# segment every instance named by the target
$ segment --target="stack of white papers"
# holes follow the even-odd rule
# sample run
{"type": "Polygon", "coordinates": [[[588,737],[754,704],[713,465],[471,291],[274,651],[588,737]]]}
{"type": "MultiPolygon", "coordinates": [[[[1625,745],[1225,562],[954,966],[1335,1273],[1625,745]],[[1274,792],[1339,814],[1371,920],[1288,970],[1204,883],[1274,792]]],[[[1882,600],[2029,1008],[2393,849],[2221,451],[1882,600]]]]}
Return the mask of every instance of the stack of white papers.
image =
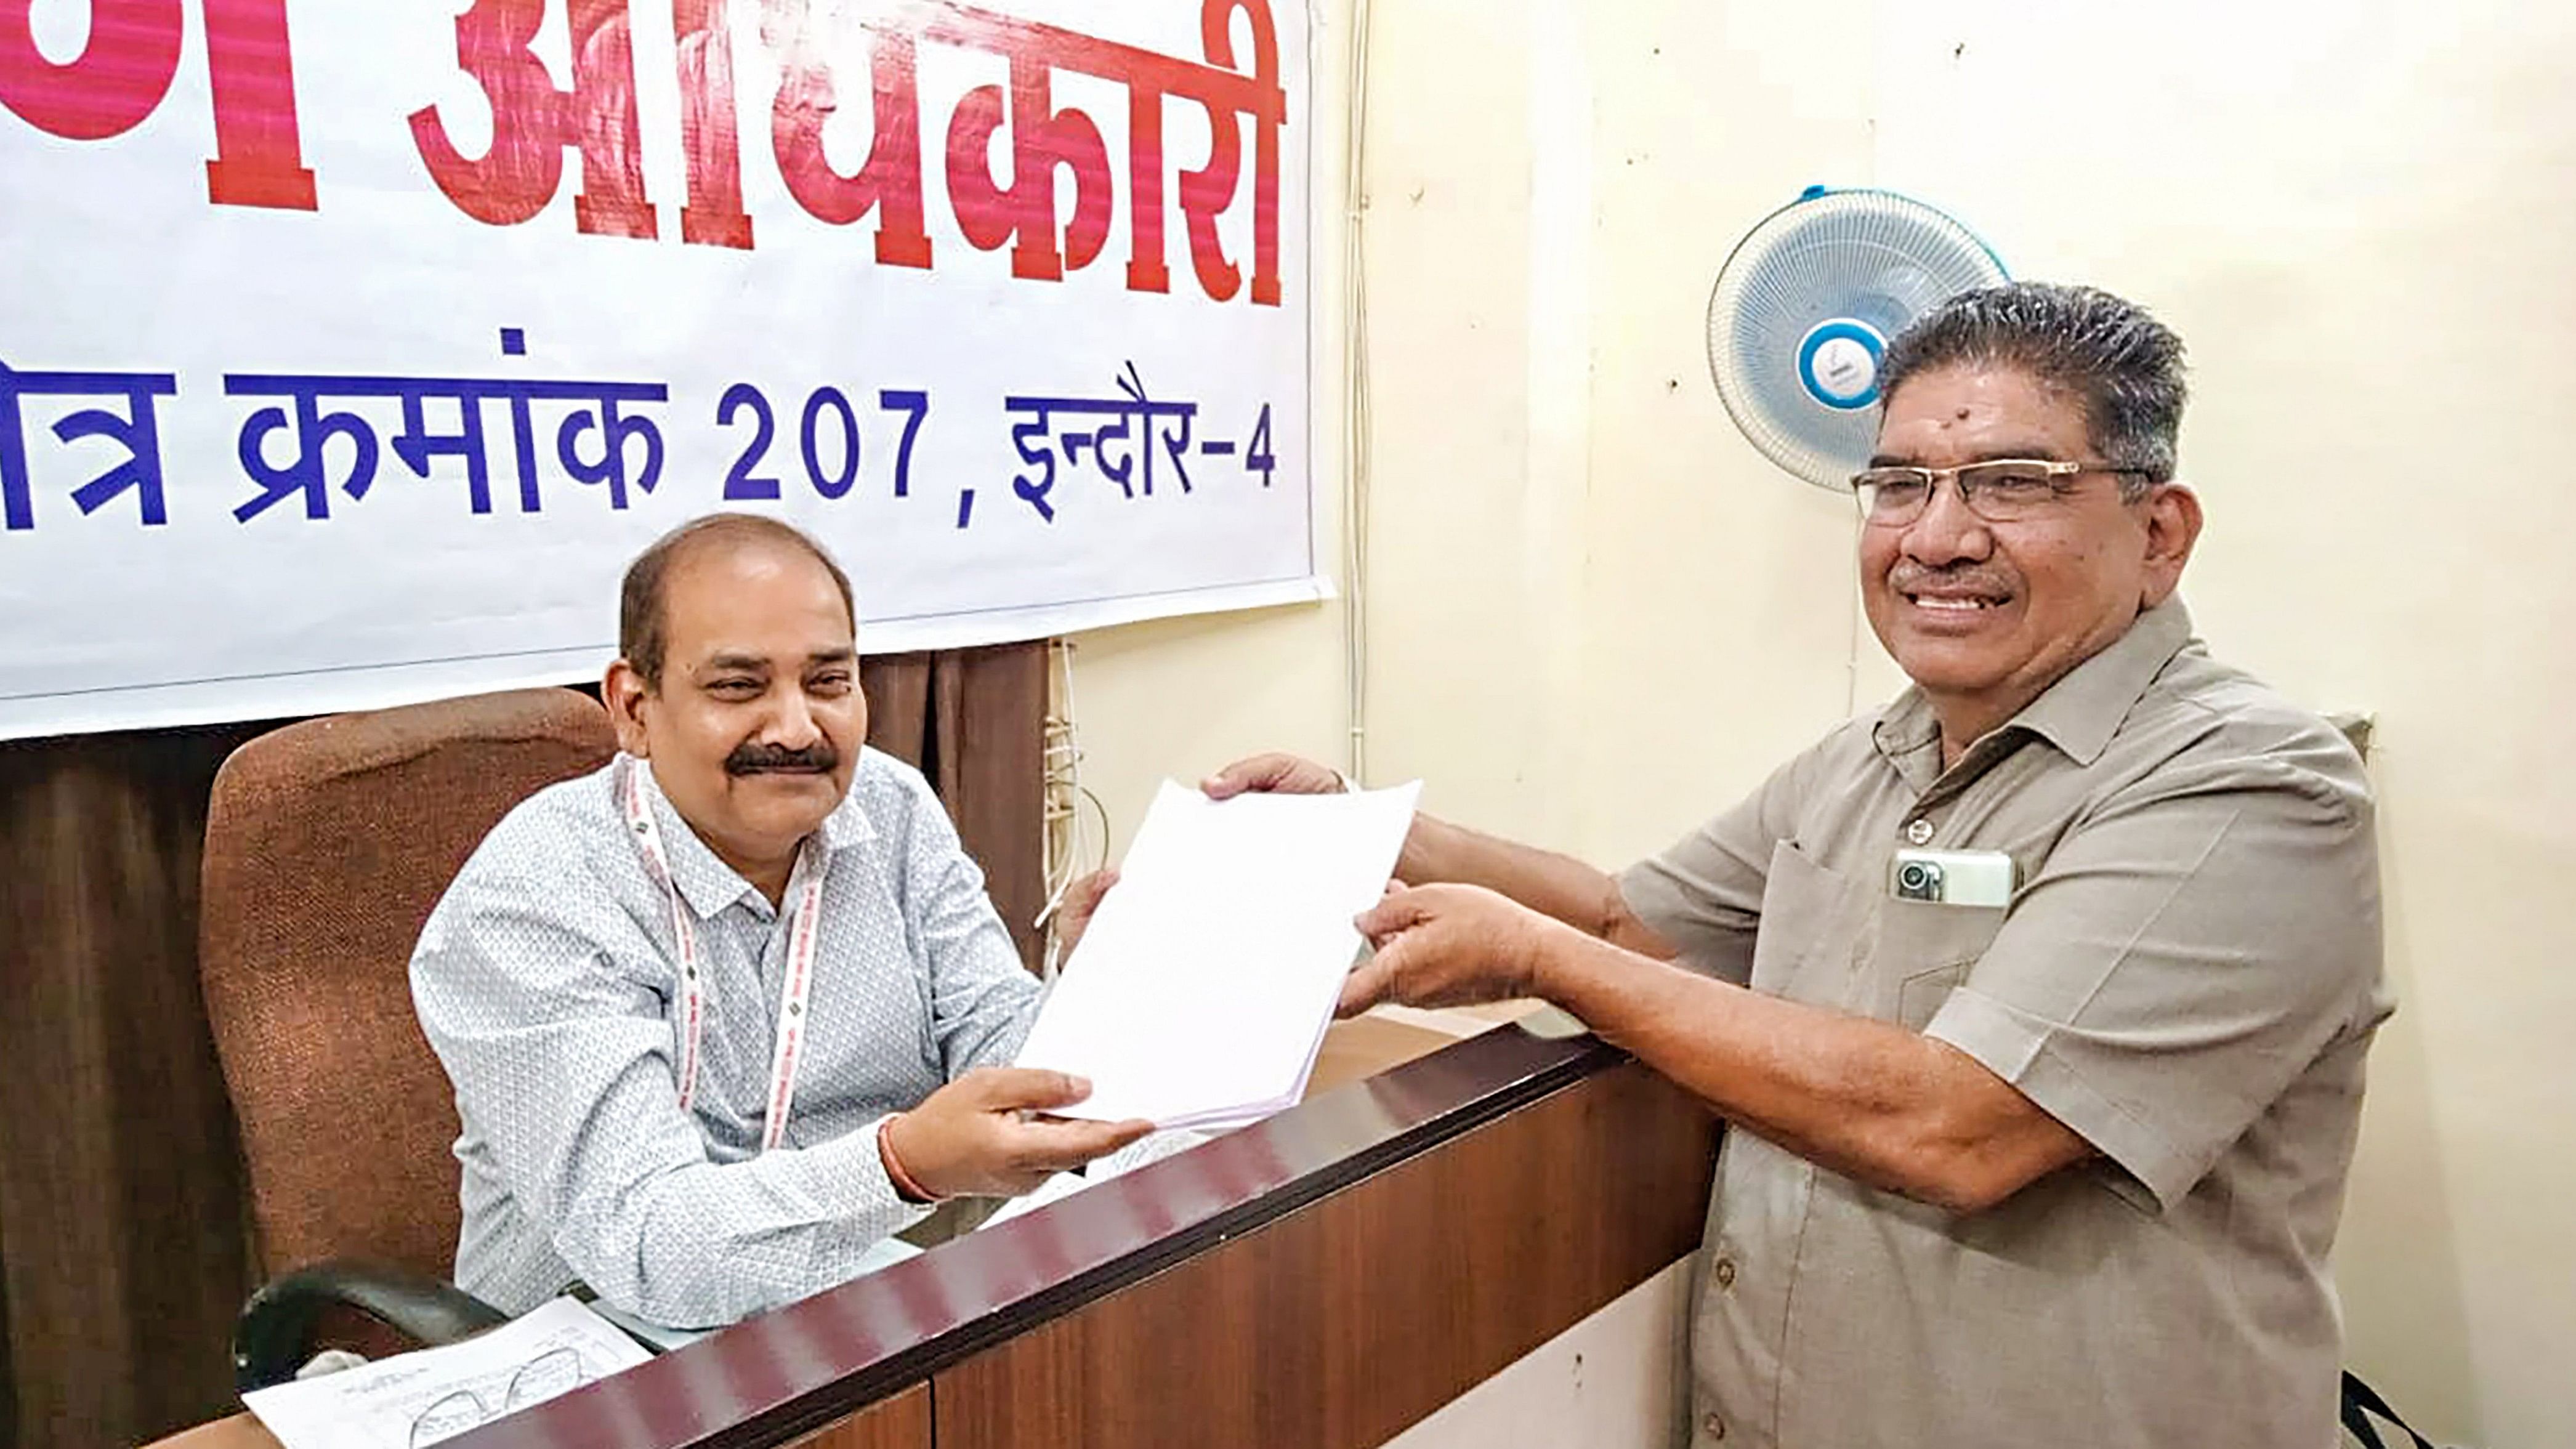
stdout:
{"type": "Polygon", "coordinates": [[[1094,1093],[1065,1114],[1095,1120],[1147,1119],[1164,1128],[1237,1126],[1294,1105],[1302,1093],[1346,975],[1362,943],[1352,919],[1381,898],[1413,818],[1419,785],[1334,795],[1251,794],[1220,802],[1166,781],[1120,867],[1121,876],[1069,958],[1018,1059],[1018,1065],[1071,1072],[1091,1080],[1094,1093]]]}
{"type": "Polygon", "coordinates": [[[250,1392],[243,1401],[286,1449],[418,1449],[646,1361],[648,1352],[573,1298],[558,1298],[509,1323],[458,1344],[406,1353],[359,1367],[250,1392]]]}

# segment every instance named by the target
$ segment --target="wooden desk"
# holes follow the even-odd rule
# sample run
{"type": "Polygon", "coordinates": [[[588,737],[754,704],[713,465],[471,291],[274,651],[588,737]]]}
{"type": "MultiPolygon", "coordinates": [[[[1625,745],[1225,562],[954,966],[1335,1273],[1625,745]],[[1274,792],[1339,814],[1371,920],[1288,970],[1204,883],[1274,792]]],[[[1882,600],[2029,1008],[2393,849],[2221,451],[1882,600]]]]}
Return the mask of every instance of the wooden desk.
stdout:
{"type": "MultiPolygon", "coordinates": [[[[924,1449],[933,1442],[929,1387],[921,1384],[875,1406],[862,1415],[797,1441],[791,1449],[924,1449]]],[[[157,1441],[150,1449],[281,1449],[279,1442],[254,1416],[243,1412],[157,1441]]]]}
{"type": "MultiPolygon", "coordinates": [[[[931,1443],[930,1395],[924,1384],[880,1404],[862,1416],[798,1441],[792,1449],[918,1449],[931,1443]]],[[[150,1449],[280,1449],[279,1441],[253,1416],[243,1412],[157,1441],[150,1449]]]]}
{"type": "MultiPolygon", "coordinates": [[[[1591,1039],[1547,1040],[1505,1027],[1314,1097],[1290,1112],[708,1339],[452,1441],[460,1449],[931,1449],[1175,1445],[1371,1449],[1696,1247],[1714,1155],[1715,1121],[1671,1084],[1591,1039]]],[[[237,1418],[164,1442],[163,1449],[272,1449],[258,1426],[237,1418]]]]}
{"type": "MultiPolygon", "coordinates": [[[[1377,1074],[1509,1021],[1516,1012],[1508,1008],[1453,1012],[1392,1011],[1336,1022],[1328,1030],[1309,1081],[1308,1098],[1377,1074]]],[[[252,1416],[243,1412],[160,1440],[151,1449],[279,1449],[278,1441],[252,1416]]],[[[817,1440],[813,1449],[860,1449],[860,1441],[817,1440]]],[[[928,1413],[928,1395],[919,1395],[919,1412],[928,1413]]]]}

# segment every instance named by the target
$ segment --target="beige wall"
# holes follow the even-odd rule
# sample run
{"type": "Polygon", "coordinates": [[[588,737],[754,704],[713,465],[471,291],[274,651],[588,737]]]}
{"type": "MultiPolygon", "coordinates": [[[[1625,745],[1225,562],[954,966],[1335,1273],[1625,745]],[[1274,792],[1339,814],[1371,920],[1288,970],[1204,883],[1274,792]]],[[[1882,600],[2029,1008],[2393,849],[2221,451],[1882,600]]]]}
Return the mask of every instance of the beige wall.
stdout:
{"type": "Polygon", "coordinates": [[[1691,1405],[1683,1386],[1687,1369],[1687,1319],[1699,1256],[1693,1253],[1604,1306],[1387,1441],[1383,1449],[1662,1449],[1686,1443],[1691,1405]]]}
{"type": "MultiPolygon", "coordinates": [[[[2576,1444],[2576,1067],[2576,771],[2550,748],[2576,698],[2575,653],[2552,626],[2576,616],[2576,578],[2559,547],[2576,495],[2553,420],[2576,367],[2565,331],[2576,310],[2576,8],[2506,0],[2299,7],[2248,0],[2171,0],[2155,7],[1979,0],[1832,7],[1745,3],[1408,0],[1374,10],[1365,186],[1374,418],[1368,623],[1371,776],[1428,778],[1428,808],[1613,863],[1661,843],[1895,678],[1872,644],[1854,648],[1848,504],[1770,471],[1736,436],[1708,384],[1700,333],[1707,288],[1734,237],[1808,181],[1888,185],[1929,198],[1980,227],[2021,275],[2098,282],[2155,306],[2192,344],[2198,393],[2183,450],[2212,522],[2185,591],[2214,646],[2316,707],[2377,713],[2391,969],[2405,1006],[2382,1040],[2341,1262],[2355,1362],[2441,1435],[2504,1447],[2576,1444]]],[[[1345,709],[1340,605],[1091,635],[1079,655],[1087,779],[1128,829],[1154,780],[1272,744],[1338,757],[1345,709]]],[[[1320,27],[1325,94],[1338,93],[1347,0],[1320,27]]],[[[1319,243],[1331,238],[1339,177],[1320,179],[1319,243]]],[[[1316,457],[1335,476],[1339,418],[1325,418],[1316,457]]],[[[1338,250],[1324,245],[1318,297],[1338,297],[1338,250]]]]}

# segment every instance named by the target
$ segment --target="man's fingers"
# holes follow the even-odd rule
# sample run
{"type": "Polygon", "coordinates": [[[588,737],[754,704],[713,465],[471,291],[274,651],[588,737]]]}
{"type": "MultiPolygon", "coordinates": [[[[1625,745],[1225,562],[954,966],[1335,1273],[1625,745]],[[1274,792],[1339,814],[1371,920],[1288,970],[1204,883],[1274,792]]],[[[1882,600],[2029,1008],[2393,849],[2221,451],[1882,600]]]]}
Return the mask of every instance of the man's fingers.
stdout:
{"type": "Polygon", "coordinates": [[[1234,762],[1206,778],[1201,785],[1202,792],[1213,800],[1222,800],[1247,791],[1267,790],[1281,769],[1285,757],[1277,755],[1260,755],[1234,762]]]}
{"type": "Polygon", "coordinates": [[[976,1104],[986,1110],[1041,1110],[1075,1104],[1090,1095],[1091,1084],[1083,1078],[1052,1070],[1013,1068],[980,1068],[960,1080],[960,1084],[974,1083],[976,1104]]]}
{"type": "Polygon", "coordinates": [[[1345,978],[1335,1008],[1336,1016],[1345,1018],[1359,1014],[1388,998],[1393,977],[1389,969],[1390,953],[1382,952],[1355,969],[1345,978]]]}
{"type": "Polygon", "coordinates": [[[1388,937],[1421,923],[1427,914],[1418,891],[1392,884],[1378,903],[1354,919],[1355,926],[1373,943],[1381,943],[1388,937]]]}
{"type": "Polygon", "coordinates": [[[1078,879],[1067,888],[1056,921],[1059,950],[1068,959],[1082,939],[1110,889],[1117,883],[1119,876],[1115,868],[1103,868],[1078,879]]]}
{"type": "Polygon", "coordinates": [[[1135,1142],[1154,1130],[1151,1121],[1096,1122],[1070,1119],[1025,1122],[1016,1129],[1021,1141],[1013,1155],[1017,1164],[1026,1168],[1059,1171],[1076,1167],[1135,1142]]]}
{"type": "Polygon", "coordinates": [[[1203,780],[1201,791],[1214,801],[1249,792],[1270,792],[1300,794],[1335,793],[1341,788],[1340,777],[1326,767],[1288,753],[1266,753],[1235,762],[1203,780]]]}
{"type": "Polygon", "coordinates": [[[1093,872],[1077,881],[1069,892],[1068,909],[1086,916],[1096,910],[1110,889],[1118,882],[1119,874],[1113,866],[1093,872]]]}

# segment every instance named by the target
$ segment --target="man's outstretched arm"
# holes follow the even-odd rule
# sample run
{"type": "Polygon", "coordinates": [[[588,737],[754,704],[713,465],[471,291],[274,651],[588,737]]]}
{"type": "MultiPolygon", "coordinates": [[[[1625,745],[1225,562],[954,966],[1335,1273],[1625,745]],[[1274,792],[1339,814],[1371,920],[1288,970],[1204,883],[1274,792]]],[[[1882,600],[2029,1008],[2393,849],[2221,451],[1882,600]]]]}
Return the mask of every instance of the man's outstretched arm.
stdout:
{"type": "Polygon", "coordinates": [[[1379,949],[1348,981],[1340,1006],[1347,1014],[1387,999],[1431,1007],[1515,996],[1538,996],[1569,1010],[1594,1031],[1689,1090],[1737,1126],[1852,1179],[1962,1213],[1999,1203],[2039,1177],[2091,1154],[2088,1143],[1966,1052],[1901,1026],[1762,995],[1537,919],[1508,900],[1474,887],[1434,886],[1397,892],[1359,921],[1379,949]]]}

